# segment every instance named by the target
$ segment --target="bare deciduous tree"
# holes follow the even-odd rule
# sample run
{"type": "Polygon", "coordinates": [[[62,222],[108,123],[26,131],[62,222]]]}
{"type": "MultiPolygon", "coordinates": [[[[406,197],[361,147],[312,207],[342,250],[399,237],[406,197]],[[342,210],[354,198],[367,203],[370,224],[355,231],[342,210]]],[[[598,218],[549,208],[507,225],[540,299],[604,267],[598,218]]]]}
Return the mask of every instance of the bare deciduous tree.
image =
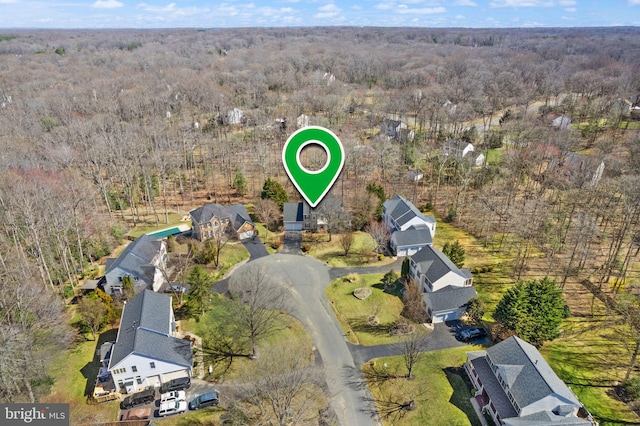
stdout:
{"type": "Polygon", "coordinates": [[[383,252],[386,248],[389,241],[390,235],[384,223],[377,221],[371,220],[364,230],[373,238],[375,245],[376,243],[375,251],[379,253],[383,252]]]}
{"type": "Polygon", "coordinates": [[[343,250],[343,253],[345,257],[349,256],[355,237],[353,232],[351,231],[344,231],[340,236],[340,245],[343,250]]]}
{"type": "Polygon", "coordinates": [[[409,379],[413,379],[413,374],[414,368],[418,362],[422,359],[427,348],[427,333],[421,325],[412,333],[404,337],[399,345],[401,350],[404,364],[407,370],[407,375],[405,376],[409,379]]]}

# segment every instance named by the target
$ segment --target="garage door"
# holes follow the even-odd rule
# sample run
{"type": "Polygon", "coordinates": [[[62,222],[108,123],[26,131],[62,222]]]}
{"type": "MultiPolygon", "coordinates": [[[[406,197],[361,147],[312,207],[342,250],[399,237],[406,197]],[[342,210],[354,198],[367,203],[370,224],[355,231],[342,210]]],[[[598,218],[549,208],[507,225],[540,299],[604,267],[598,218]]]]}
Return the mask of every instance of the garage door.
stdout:
{"type": "Polygon", "coordinates": [[[240,239],[242,240],[252,238],[254,235],[254,231],[252,230],[248,230],[250,231],[247,231],[240,233],[240,239]]]}
{"type": "Polygon", "coordinates": [[[459,319],[459,316],[457,311],[453,311],[453,312],[440,313],[434,316],[433,321],[435,323],[443,322],[447,321],[451,321],[459,319]]]}
{"type": "Polygon", "coordinates": [[[303,227],[302,228],[302,224],[297,223],[294,223],[290,224],[286,224],[285,226],[285,230],[296,231],[302,231],[303,227]]]}

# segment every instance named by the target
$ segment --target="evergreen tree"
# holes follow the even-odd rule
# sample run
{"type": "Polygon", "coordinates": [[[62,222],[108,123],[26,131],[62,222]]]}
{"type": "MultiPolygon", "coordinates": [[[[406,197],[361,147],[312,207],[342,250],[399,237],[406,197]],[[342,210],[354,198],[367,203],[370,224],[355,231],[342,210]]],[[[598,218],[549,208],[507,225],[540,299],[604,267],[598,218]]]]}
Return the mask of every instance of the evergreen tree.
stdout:
{"type": "Polygon", "coordinates": [[[477,323],[481,322],[485,312],[485,305],[483,301],[477,297],[474,297],[469,303],[467,307],[466,312],[469,317],[473,322],[477,323]]]}
{"type": "Polygon", "coordinates": [[[409,276],[410,268],[410,261],[409,257],[405,257],[402,263],[401,270],[401,277],[405,278],[405,279],[409,276]]]}
{"type": "Polygon", "coordinates": [[[187,278],[187,282],[190,284],[190,290],[188,296],[187,305],[193,313],[197,313],[204,314],[206,310],[211,292],[211,287],[213,284],[213,278],[206,270],[199,266],[194,266],[190,271],[187,278]]]}
{"type": "Polygon", "coordinates": [[[262,192],[261,193],[261,199],[270,199],[277,203],[281,210],[282,210],[284,203],[289,201],[288,196],[285,190],[279,182],[270,178],[267,178],[264,183],[262,192]]]}
{"type": "Polygon", "coordinates": [[[122,282],[123,293],[125,297],[125,298],[129,299],[134,297],[135,296],[135,292],[133,282],[131,276],[123,276],[121,280],[122,282]]]}
{"type": "Polygon", "coordinates": [[[232,184],[232,188],[235,190],[238,195],[242,196],[246,195],[247,191],[247,180],[243,174],[240,170],[236,169],[232,184]]]}
{"type": "Polygon", "coordinates": [[[559,336],[559,328],[564,318],[568,317],[568,308],[562,296],[562,291],[552,279],[546,277],[540,280],[533,280],[519,283],[509,289],[498,304],[493,314],[494,319],[502,324],[505,329],[514,333],[523,339],[538,347],[545,341],[554,339],[559,336]]]}
{"type": "Polygon", "coordinates": [[[392,269],[390,271],[386,273],[383,277],[382,282],[385,288],[390,287],[395,284],[395,283],[398,279],[399,278],[396,272],[392,269]]]}
{"type": "Polygon", "coordinates": [[[465,250],[457,239],[455,242],[451,244],[447,241],[444,245],[442,251],[458,268],[462,268],[464,264],[465,258],[465,250]]]}
{"type": "Polygon", "coordinates": [[[367,192],[371,193],[377,197],[379,202],[376,208],[376,218],[379,219],[382,215],[382,206],[386,199],[384,188],[380,185],[375,183],[369,183],[366,187],[367,192]]]}

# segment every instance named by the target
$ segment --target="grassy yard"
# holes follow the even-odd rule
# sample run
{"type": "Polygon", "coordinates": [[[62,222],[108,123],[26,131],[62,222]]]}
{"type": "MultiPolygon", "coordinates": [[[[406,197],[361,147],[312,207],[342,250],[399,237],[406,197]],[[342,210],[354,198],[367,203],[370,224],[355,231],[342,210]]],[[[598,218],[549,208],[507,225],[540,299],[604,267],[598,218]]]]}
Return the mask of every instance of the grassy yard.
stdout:
{"type": "Polygon", "coordinates": [[[188,414],[176,417],[170,417],[163,419],[154,419],[153,423],[163,426],[213,426],[222,424],[221,417],[225,410],[223,405],[220,406],[193,412],[188,412],[188,414]]]}
{"type": "MultiPolygon", "coordinates": [[[[184,319],[180,322],[181,329],[195,333],[203,338],[203,345],[207,346],[207,340],[211,334],[211,330],[217,329],[222,321],[229,316],[229,307],[228,300],[222,295],[214,294],[212,298],[211,307],[203,317],[184,319]]],[[[290,345],[298,347],[312,347],[312,338],[299,321],[292,317],[283,314],[280,319],[275,331],[260,341],[258,345],[290,345]]],[[[222,380],[226,381],[237,379],[241,373],[251,361],[244,357],[236,357],[228,370],[225,365],[214,366],[213,374],[205,377],[205,380],[222,380]]],[[[205,355],[205,365],[210,364],[205,355]]]]}
{"type": "Polygon", "coordinates": [[[309,254],[331,267],[379,266],[389,264],[395,260],[391,257],[386,257],[381,260],[373,253],[375,244],[370,235],[364,232],[359,231],[354,233],[354,239],[349,256],[345,257],[344,252],[340,244],[341,235],[337,234],[332,235],[332,241],[329,243],[327,235],[317,235],[314,238],[320,242],[311,241],[312,237],[303,237],[303,245],[307,244],[310,249],[309,254]]]}
{"type": "Polygon", "coordinates": [[[591,318],[573,318],[568,319],[563,326],[564,336],[544,345],[541,352],[560,378],[564,380],[594,417],[603,425],[639,424],[640,418],[614,395],[612,384],[624,378],[625,367],[630,357],[620,340],[616,338],[615,331],[591,318]]]}
{"type": "Polygon", "coordinates": [[[99,361],[94,355],[99,343],[109,340],[115,340],[116,330],[111,330],[104,333],[98,341],[83,341],[76,344],[70,350],[60,353],[55,361],[51,363],[50,377],[53,381],[51,393],[40,402],[46,402],[69,403],[72,424],[104,422],[116,420],[119,408],[117,400],[90,406],[87,403],[87,396],[92,394],[99,367],[99,361]]]}
{"type": "Polygon", "coordinates": [[[326,288],[325,292],[347,337],[350,342],[365,345],[373,345],[398,342],[398,338],[389,335],[388,328],[399,319],[403,308],[403,304],[398,294],[384,292],[381,282],[382,274],[374,274],[360,275],[354,274],[355,282],[348,282],[345,277],[335,280],[326,288]],[[361,287],[371,288],[372,294],[364,300],[360,300],[353,295],[354,290],[361,287]],[[379,325],[370,325],[366,319],[371,315],[378,315],[379,325]]]}
{"type": "MultiPolygon", "coordinates": [[[[466,425],[479,426],[480,424],[470,403],[471,394],[465,382],[466,378],[464,371],[460,369],[466,359],[466,352],[481,349],[477,346],[464,346],[462,347],[426,353],[414,370],[415,379],[410,381],[405,378],[392,379],[381,382],[369,382],[369,387],[376,401],[385,401],[394,400],[400,402],[408,401],[414,399],[416,403],[416,411],[402,411],[398,413],[403,415],[392,415],[382,421],[384,425],[402,426],[419,425],[466,425]]],[[[386,370],[401,375],[406,373],[401,356],[382,358],[375,360],[377,369],[386,364],[386,370]]],[[[383,404],[378,403],[379,410],[384,413],[383,404]]],[[[371,368],[365,364],[363,370],[371,368]]]]}
{"type": "Polygon", "coordinates": [[[127,235],[136,238],[144,234],[153,232],[173,227],[184,224],[191,225],[190,221],[181,221],[180,219],[186,214],[173,212],[169,214],[169,223],[164,223],[164,214],[159,214],[160,218],[160,224],[156,225],[155,218],[148,217],[144,222],[138,224],[135,228],[131,228],[127,235]]]}

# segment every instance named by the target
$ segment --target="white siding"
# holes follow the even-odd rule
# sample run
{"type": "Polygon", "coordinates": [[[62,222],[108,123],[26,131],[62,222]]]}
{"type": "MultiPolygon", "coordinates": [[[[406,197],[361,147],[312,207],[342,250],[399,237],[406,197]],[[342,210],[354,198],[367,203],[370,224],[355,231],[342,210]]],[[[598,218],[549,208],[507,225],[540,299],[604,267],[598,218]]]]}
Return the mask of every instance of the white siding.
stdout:
{"type": "Polygon", "coordinates": [[[173,364],[134,354],[130,354],[119,363],[111,368],[111,372],[117,387],[119,382],[124,382],[128,379],[133,379],[133,391],[143,389],[149,386],[153,386],[154,382],[157,381],[157,376],[187,369],[190,375],[191,370],[182,365],[173,364]],[[127,371],[117,374],[113,372],[123,368],[127,371]],[[136,377],[140,377],[143,383],[137,383],[136,377]],[[151,368],[152,361],[155,365],[155,368],[151,368]],[[133,372],[134,365],[138,371],[133,372]]]}

